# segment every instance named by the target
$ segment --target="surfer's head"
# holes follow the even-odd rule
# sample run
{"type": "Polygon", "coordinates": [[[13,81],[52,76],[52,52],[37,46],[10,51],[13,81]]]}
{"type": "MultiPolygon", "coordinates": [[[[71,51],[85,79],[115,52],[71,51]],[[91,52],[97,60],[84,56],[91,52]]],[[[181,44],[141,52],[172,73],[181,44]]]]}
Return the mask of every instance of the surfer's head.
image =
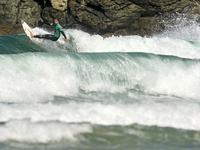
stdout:
{"type": "Polygon", "coordinates": [[[54,18],[54,24],[58,25],[57,24],[59,23],[59,19],[58,18],[54,18]]]}

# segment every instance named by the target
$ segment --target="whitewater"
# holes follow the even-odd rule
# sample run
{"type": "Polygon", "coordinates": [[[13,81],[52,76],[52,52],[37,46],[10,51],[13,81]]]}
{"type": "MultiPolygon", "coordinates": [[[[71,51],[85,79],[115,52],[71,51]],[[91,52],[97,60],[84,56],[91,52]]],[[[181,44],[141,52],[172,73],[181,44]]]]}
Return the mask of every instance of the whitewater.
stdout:
{"type": "MultiPolygon", "coordinates": [[[[200,27],[196,24],[191,24],[190,26],[177,28],[173,30],[166,31],[159,35],[155,35],[151,37],[129,36],[110,37],[104,38],[98,35],[91,35],[82,31],[74,29],[63,30],[71,42],[66,43],[62,37],[56,42],[34,39],[32,42],[24,33],[15,35],[10,35],[6,36],[0,35],[0,105],[0,149],[31,149],[35,150],[50,149],[109,149],[136,149],[140,150],[153,149],[162,149],[166,150],[171,149],[199,149],[200,145],[200,121],[199,119],[200,109],[200,27]]],[[[34,27],[33,32],[36,34],[46,34],[50,33],[44,29],[34,27]]]]}

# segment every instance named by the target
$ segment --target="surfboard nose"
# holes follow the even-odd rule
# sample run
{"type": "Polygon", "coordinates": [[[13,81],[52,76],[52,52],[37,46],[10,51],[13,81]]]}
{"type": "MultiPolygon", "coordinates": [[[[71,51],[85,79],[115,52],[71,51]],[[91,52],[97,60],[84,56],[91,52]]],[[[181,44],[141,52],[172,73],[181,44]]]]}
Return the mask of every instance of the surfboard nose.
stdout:
{"type": "Polygon", "coordinates": [[[21,20],[21,24],[25,23],[23,22],[25,21],[21,20]]]}

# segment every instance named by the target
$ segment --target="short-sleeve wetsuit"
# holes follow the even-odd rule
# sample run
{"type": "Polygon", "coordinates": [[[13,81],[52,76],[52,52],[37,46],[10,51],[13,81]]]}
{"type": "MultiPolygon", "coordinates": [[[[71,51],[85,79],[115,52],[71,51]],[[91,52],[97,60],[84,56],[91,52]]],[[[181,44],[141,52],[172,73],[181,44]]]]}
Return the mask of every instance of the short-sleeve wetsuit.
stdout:
{"type": "Polygon", "coordinates": [[[58,23],[57,25],[53,23],[49,23],[44,21],[45,24],[52,26],[55,28],[54,35],[50,34],[40,35],[34,35],[34,38],[42,38],[54,41],[57,41],[59,38],[60,37],[60,33],[62,33],[62,34],[66,40],[66,36],[62,29],[61,25],[58,23]]]}

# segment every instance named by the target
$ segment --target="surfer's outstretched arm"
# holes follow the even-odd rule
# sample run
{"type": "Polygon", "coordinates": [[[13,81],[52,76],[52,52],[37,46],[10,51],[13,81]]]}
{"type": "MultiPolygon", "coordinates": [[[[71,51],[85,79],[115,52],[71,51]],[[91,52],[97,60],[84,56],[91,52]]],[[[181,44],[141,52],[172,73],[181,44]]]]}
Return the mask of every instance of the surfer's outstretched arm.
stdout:
{"type": "Polygon", "coordinates": [[[40,18],[41,19],[39,20],[47,25],[51,26],[51,23],[48,22],[43,20],[44,19],[40,18]]]}
{"type": "Polygon", "coordinates": [[[67,42],[69,42],[69,41],[66,36],[64,32],[62,30],[61,32],[67,42]]]}

